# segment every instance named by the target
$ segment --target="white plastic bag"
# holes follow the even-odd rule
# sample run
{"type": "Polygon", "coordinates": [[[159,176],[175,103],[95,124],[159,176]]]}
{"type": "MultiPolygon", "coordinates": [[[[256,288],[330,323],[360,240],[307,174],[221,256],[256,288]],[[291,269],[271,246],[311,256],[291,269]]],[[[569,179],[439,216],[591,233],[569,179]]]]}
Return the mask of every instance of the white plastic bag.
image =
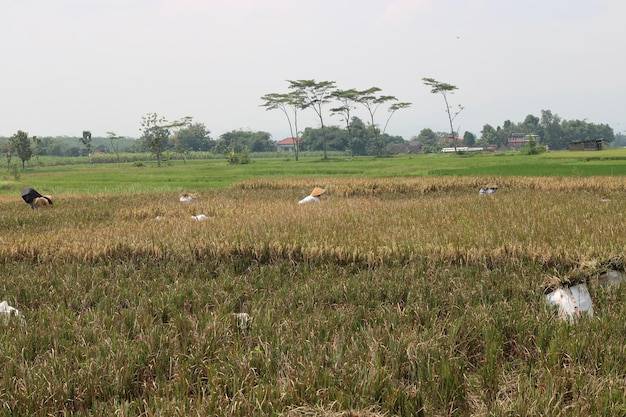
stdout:
{"type": "Polygon", "coordinates": [[[570,287],[560,288],[546,295],[546,299],[549,305],[553,305],[558,307],[559,317],[565,320],[573,322],[581,317],[582,313],[586,313],[589,317],[593,317],[593,304],[586,284],[581,284],[570,287]]]}
{"type": "Polygon", "coordinates": [[[622,282],[626,281],[626,274],[623,272],[615,270],[610,270],[599,276],[599,281],[602,285],[606,285],[617,286],[622,282]]]}
{"type": "Polygon", "coordinates": [[[238,329],[243,331],[248,329],[251,324],[252,320],[252,318],[249,314],[241,312],[239,313],[233,313],[234,318],[235,317],[238,329]]]}
{"type": "Polygon", "coordinates": [[[20,316],[20,314],[18,310],[8,304],[7,301],[4,301],[0,302],[0,314],[2,314],[4,319],[6,320],[11,316],[20,316]]]}

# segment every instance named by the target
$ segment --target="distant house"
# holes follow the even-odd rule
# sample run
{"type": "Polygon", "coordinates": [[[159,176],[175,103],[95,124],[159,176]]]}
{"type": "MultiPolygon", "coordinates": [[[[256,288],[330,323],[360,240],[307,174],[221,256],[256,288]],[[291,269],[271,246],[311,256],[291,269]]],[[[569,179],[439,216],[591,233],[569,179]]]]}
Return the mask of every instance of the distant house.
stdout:
{"type": "Polygon", "coordinates": [[[462,144],[464,140],[465,139],[461,136],[454,136],[450,133],[448,133],[448,134],[444,136],[440,136],[439,142],[443,145],[450,145],[454,146],[456,144],[458,147],[458,144],[462,144]]]}
{"type": "Polygon", "coordinates": [[[291,151],[295,151],[296,143],[297,143],[297,139],[292,137],[288,137],[276,143],[276,151],[279,152],[291,151]]]}
{"type": "Polygon", "coordinates": [[[405,144],[389,144],[387,147],[387,151],[391,154],[417,154],[422,152],[423,148],[423,144],[419,141],[412,141],[405,144]]]}
{"type": "Polygon", "coordinates": [[[409,153],[409,149],[407,145],[403,144],[389,144],[387,147],[387,151],[391,154],[404,154],[409,153]]]}
{"type": "Polygon", "coordinates": [[[596,140],[575,141],[569,143],[569,151],[598,151],[603,149],[603,139],[598,139],[596,140]]]}
{"type": "Polygon", "coordinates": [[[508,147],[514,149],[518,149],[526,145],[529,141],[534,140],[536,144],[540,144],[540,138],[538,135],[521,133],[512,133],[508,140],[508,147]]]}
{"type": "Polygon", "coordinates": [[[413,154],[422,153],[423,149],[423,145],[422,142],[418,141],[410,141],[407,146],[409,153],[413,154]]]}

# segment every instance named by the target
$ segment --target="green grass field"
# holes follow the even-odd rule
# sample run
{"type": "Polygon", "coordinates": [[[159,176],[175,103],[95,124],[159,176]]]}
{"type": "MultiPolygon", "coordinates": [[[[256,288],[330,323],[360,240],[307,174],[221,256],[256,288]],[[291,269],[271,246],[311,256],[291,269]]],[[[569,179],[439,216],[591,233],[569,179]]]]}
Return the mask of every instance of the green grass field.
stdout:
{"type": "Polygon", "coordinates": [[[224,159],[190,160],[185,163],[179,160],[171,160],[158,169],[155,162],[147,162],[137,167],[133,163],[117,164],[85,164],[37,167],[19,171],[19,181],[7,173],[3,177],[0,195],[9,195],[28,185],[51,194],[76,193],[104,193],[150,191],[194,191],[213,188],[224,188],[236,182],[253,179],[270,178],[307,178],[314,182],[321,178],[377,178],[402,177],[477,176],[563,176],[567,177],[618,176],[626,174],[626,149],[608,149],[599,153],[562,151],[530,156],[513,153],[490,153],[459,155],[451,154],[435,154],[393,157],[389,158],[358,158],[334,157],[327,161],[309,157],[298,161],[274,158],[258,158],[248,165],[228,165],[224,159]]]}
{"type": "Polygon", "coordinates": [[[325,416],[340,417],[423,416],[607,416],[626,415],[626,284],[610,288],[597,282],[605,270],[624,270],[626,238],[626,155],[623,149],[592,154],[557,152],[536,156],[502,155],[425,155],[376,159],[305,159],[299,162],[258,158],[250,165],[230,166],[221,160],[172,161],[159,169],[152,164],[46,166],[26,169],[17,179],[5,173],[0,196],[0,298],[20,311],[20,317],[0,317],[0,406],[5,416],[325,416]],[[546,291],[576,283],[586,283],[593,300],[594,316],[564,322],[545,301],[546,291]],[[32,211],[20,198],[20,190],[28,185],[55,197],[54,205],[32,211]],[[318,184],[327,188],[320,204],[300,205],[296,202],[318,184]],[[495,196],[478,197],[478,188],[490,181],[500,185],[495,196]],[[183,190],[198,196],[191,205],[178,201],[183,190]],[[252,319],[244,329],[235,317],[244,312],[252,319]],[[207,215],[204,221],[191,220],[197,214],[207,215]]]}

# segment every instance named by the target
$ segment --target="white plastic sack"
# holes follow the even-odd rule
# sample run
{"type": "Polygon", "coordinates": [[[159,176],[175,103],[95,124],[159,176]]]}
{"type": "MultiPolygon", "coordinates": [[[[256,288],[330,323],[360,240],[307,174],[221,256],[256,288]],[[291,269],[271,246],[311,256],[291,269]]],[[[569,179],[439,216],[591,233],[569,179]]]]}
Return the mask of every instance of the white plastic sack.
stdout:
{"type": "Polygon", "coordinates": [[[558,289],[546,295],[546,299],[549,305],[558,306],[559,318],[573,322],[581,317],[582,313],[585,313],[591,317],[593,317],[593,304],[586,284],[581,284],[570,287],[558,289]]]}
{"type": "Polygon", "coordinates": [[[603,274],[599,278],[599,282],[603,285],[618,285],[622,282],[626,281],[626,274],[620,271],[614,270],[610,270],[603,274]]]}
{"type": "Polygon", "coordinates": [[[7,301],[3,301],[1,302],[0,303],[0,314],[2,314],[7,318],[10,316],[18,316],[20,315],[18,310],[8,304],[7,301]]]}
{"type": "Polygon", "coordinates": [[[208,219],[208,216],[207,216],[203,214],[198,214],[200,215],[191,216],[192,219],[198,221],[202,221],[208,219]]]}
{"type": "Polygon", "coordinates": [[[252,317],[250,316],[246,313],[240,312],[242,313],[233,313],[234,318],[235,317],[237,324],[238,329],[241,330],[247,330],[250,325],[252,321],[252,317]]]}

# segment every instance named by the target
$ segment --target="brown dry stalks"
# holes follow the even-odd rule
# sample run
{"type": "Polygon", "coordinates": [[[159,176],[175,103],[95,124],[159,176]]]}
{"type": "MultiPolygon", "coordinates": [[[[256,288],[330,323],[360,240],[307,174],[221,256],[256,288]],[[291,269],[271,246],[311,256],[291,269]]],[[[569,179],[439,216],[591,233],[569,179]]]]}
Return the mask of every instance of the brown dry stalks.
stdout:
{"type": "Polygon", "coordinates": [[[313,185],[309,179],[298,179],[270,180],[266,179],[242,181],[230,187],[234,189],[262,191],[291,189],[305,191],[315,186],[321,186],[337,196],[372,196],[390,194],[421,194],[443,192],[459,192],[476,191],[487,184],[496,184],[500,190],[510,190],[563,191],[567,192],[576,191],[595,191],[609,193],[626,191],[626,178],[622,177],[513,177],[480,176],[482,177],[440,177],[418,178],[359,178],[339,179],[335,178],[319,179],[313,185]]]}
{"type": "Polygon", "coordinates": [[[3,234],[0,260],[35,259],[41,261],[75,259],[86,261],[133,258],[232,261],[269,263],[286,259],[292,262],[351,264],[359,266],[404,265],[416,262],[434,264],[482,264],[492,269],[509,262],[535,262],[561,271],[582,268],[581,261],[605,262],[622,254],[626,246],[623,187],[625,182],[609,178],[569,179],[491,178],[501,186],[496,196],[479,197],[475,189],[485,178],[435,179],[334,180],[325,184],[329,190],[320,204],[297,206],[300,190],[311,188],[296,180],[246,182],[238,184],[230,191],[207,191],[204,198],[193,204],[180,203],[177,195],[105,196],[87,199],[70,195],[46,211],[27,211],[19,204],[4,212],[4,226],[10,233],[3,234]],[[612,202],[600,202],[599,196],[614,192],[612,202]],[[193,221],[192,216],[205,214],[204,221],[193,221]]]}

